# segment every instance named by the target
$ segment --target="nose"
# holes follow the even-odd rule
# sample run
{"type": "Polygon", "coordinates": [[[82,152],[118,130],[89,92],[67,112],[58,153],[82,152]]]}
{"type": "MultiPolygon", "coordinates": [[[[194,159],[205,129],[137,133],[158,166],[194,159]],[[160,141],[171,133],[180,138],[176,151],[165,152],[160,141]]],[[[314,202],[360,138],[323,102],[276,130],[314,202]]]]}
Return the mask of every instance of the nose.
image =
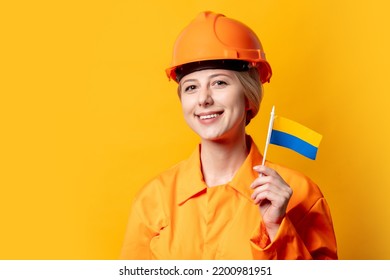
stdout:
{"type": "Polygon", "coordinates": [[[211,91],[209,87],[204,87],[199,91],[198,100],[198,105],[202,107],[207,107],[213,104],[212,92],[211,91]]]}

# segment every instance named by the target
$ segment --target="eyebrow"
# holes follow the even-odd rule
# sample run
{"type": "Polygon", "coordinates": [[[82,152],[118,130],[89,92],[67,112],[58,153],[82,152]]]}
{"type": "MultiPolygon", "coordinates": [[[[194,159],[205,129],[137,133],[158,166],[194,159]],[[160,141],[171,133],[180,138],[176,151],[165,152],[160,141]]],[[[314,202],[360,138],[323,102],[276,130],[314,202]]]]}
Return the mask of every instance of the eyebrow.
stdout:
{"type": "MultiPolygon", "coordinates": [[[[213,74],[208,77],[210,79],[220,76],[224,76],[229,78],[232,79],[232,76],[224,73],[215,73],[217,74],[213,74]]],[[[183,84],[189,82],[195,82],[198,80],[196,79],[186,79],[181,83],[183,84]]]]}
{"type": "Polygon", "coordinates": [[[195,82],[198,80],[194,79],[186,79],[182,82],[180,83],[183,84],[189,82],[195,82]]]}
{"type": "Polygon", "coordinates": [[[213,74],[208,78],[214,78],[218,76],[224,76],[230,78],[232,78],[231,75],[226,74],[222,73],[215,73],[217,74],[213,74]]]}

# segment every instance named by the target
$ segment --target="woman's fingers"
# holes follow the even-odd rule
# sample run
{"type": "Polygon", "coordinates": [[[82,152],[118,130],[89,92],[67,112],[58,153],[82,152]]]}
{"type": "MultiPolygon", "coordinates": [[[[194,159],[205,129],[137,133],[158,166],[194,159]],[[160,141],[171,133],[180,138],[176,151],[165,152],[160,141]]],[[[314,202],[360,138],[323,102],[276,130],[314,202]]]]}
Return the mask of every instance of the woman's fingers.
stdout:
{"type": "Polygon", "coordinates": [[[288,202],[292,194],[292,190],[278,173],[274,169],[264,166],[256,166],[252,169],[259,173],[259,177],[254,180],[250,186],[254,190],[251,197],[254,201],[255,204],[259,204],[262,200],[269,200],[274,207],[284,207],[288,202]]]}

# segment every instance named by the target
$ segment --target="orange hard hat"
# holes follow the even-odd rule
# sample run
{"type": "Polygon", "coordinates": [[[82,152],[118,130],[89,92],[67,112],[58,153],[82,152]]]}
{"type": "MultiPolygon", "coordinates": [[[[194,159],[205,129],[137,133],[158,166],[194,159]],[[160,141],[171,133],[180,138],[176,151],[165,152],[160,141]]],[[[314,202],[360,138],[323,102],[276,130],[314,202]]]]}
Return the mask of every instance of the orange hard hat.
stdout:
{"type": "Polygon", "coordinates": [[[213,12],[207,11],[199,14],[179,35],[174,45],[173,55],[171,65],[166,71],[168,78],[179,82],[181,78],[185,75],[198,70],[213,68],[220,68],[241,71],[247,70],[251,67],[257,67],[260,77],[262,83],[269,82],[272,74],[271,68],[269,64],[266,60],[264,51],[260,41],[256,34],[247,26],[241,22],[213,12]]]}

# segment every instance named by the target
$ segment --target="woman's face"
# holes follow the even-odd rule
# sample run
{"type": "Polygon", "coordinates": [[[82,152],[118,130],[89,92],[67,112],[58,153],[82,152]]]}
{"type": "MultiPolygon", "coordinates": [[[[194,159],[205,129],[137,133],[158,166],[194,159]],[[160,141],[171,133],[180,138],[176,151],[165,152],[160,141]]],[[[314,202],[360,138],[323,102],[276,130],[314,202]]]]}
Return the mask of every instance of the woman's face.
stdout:
{"type": "Polygon", "coordinates": [[[235,138],[245,133],[246,104],[243,87],[233,71],[217,69],[209,69],[190,73],[181,79],[180,84],[180,95],[183,113],[186,121],[193,131],[199,135],[204,140],[226,140],[235,138]]]}

